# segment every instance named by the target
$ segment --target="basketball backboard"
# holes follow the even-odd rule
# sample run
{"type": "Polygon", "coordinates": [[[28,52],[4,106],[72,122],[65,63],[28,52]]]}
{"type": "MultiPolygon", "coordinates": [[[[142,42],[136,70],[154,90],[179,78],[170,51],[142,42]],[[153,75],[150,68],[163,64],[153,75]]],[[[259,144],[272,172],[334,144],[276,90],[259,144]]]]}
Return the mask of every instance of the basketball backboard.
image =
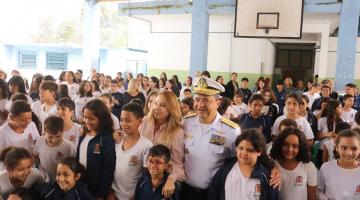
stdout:
{"type": "Polygon", "coordinates": [[[234,36],[237,37],[262,38],[301,38],[302,32],[303,10],[303,0],[237,0],[236,6],[235,25],[235,29],[234,36]]]}

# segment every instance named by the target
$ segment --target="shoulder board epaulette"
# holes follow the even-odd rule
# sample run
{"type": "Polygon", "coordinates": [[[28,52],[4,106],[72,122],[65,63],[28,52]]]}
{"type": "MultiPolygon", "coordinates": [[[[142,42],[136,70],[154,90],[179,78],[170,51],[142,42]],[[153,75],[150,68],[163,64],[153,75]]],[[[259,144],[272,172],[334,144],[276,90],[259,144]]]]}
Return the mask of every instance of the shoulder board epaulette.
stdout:
{"type": "Polygon", "coordinates": [[[192,113],[187,115],[186,115],[182,118],[184,119],[191,118],[197,116],[197,113],[192,113]]]}
{"type": "Polygon", "coordinates": [[[225,124],[234,129],[238,128],[239,127],[238,124],[237,124],[234,122],[224,117],[221,117],[221,122],[225,124]]]}

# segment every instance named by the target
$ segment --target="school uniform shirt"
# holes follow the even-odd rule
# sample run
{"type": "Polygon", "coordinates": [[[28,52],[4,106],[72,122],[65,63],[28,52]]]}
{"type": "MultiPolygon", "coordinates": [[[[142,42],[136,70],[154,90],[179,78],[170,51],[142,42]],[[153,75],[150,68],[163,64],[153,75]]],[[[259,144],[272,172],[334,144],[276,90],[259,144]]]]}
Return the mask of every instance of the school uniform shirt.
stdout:
{"type": "MultiPolygon", "coordinates": [[[[5,107],[5,110],[9,112],[11,108],[13,101],[11,101],[11,97],[9,100],[8,98],[8,102],[7,100],[5,107]]],[[[32,99],[29,95],[25,94],[23,95],[25,95],[27,99],[27,103],[31,106],[33,104],[33,100],[32,99]]]]}
{"type": "Polygon", "coordinates": [[[235,154],[235,139],[240,133],[240,129],[237,124],[223,117],[218,113],[212,124],[204,124],[200,123],[199,117],[195,115],[184,119],[183,122],[185,130],[185,169],[187,177],[186,183],[195,188],[204,189],[208,188],[214,175],[218,169],[223,163],[225,159],[235,154]]]}
{"type": "Polygon", "coordinates": [[[255,200],[259,200],[261,194],[260,179],[250,178],[244,177],[241,171],[238,163],[236,163],[231,170],[226,178],[225,185],[225,196],[226,200],[236,200],[240,199],[255,200]]]}
{"type": "Polygon", "coordinates": [[[127,150],[122,150],[123,141],[115,145],[116,155],[116,163],[114,175],[114,181],[112,185],[112,189],[114,190],[115,195],[117,199],[127,199],[125,200],[131,199],[134,195],[136,184],[143,171],[143,169],[146,165],[147,155],[149,150],[152,146],[152,142],[148,139],[141,135],[139,139],[134,146],[127,150]]]}
{"type": "MultiPolygon", "coordinates": [[[[314,139],[314,135],[310,125],[308,121],[303,117],[300,116],[295,120],[299,129],[305,134],[307,140],[314,139]]],[[[279,133],[279,125],[282,120],[286,119],[286,117],[287,116],[283,115],[279,117],[275,120],[272,130],[272,135],[277,136],[279,133]]]]}
{"type": "Polygon", "coordinates": [[[76,97],[79,91],[79,85],[76,83],[68,84],[67,82],[66,84],[68,87],[68,93],[70,97],[72,100],[76,99],[76,97]]]}
{"type": "Polygon", "coordinates": [[[230,112],[235,118],[240,116],[244,114],[249,112],[248,109],[247,105],[244,103],[239,104],[241,105],[231,105],[229,108],[231,109],[230,112]]]}
{"type": "Polygon", "coordinates": [[[140,134],[145,137],[149,139],[154,145],[161,144],[165,145],[169,148],[171,153],[170,162],[173,168],[169,176],[175,180],[179,180],[183,181],[186,178],[184,166],[184,132],[183,128],[179,127],[174,135],[174,137],[169,144],[162,143],[161,139],[162,135],[167,134],[168,134],[166,130],[167,123],[163,124],[157,132],[154,132],[154,127],[155,125],[153,121],[149,120],[145,117],[142,124],[141,125],[140,130],[140,134]]]}
{"type": "Polygon", "coordinates": [[[115,142],[112,137],[112,133],[108,133],[101,131],[99,133],[87,142],[86,148],[82,148],[83,141],[85,137],[81,135],[79,142],[76,157],[80,162],[85,160],[86,164],[85,178],[87,186],[89,190],[95,197],[105,199],[113,182],[116,161],[115,142]],[[84,156],[85,151],[85,158],[80,158],[84,156]],[[86,149],[82,151],[81,149],[86,149]]]}
{"type": "Polygon", "coordinates": [[[40,163],[39,169],[46,175],[49,177],[50,182],[54,182],[56,177],[56,171],[58,163],[63,159],[69,157],[74,157],[75,155],[75,145],[69,141],[64,139],[60,145],[56,147],[51,147],[47,145],[46,138],[45,136],[41,136],[36,142],[34,148],[34,154],[39,157],[40,163]]]}
{"type": "Polygon", "coordinates": [[[252,117],[251,113],[245,113],[240,119],[240,126],[242,130],[250,129],[251,128],[255,128],[259,129],[264,136],[265,136],[266,140],[267,143],[271,141],[271,124],[272,124],[271,120],[268,116],[262,115],[257,118],[256,119],[252,117]]]}
{"type": "Polygon", "coordinates": [[[279,169],[281,173],[281,185],[279,193],[280,195],[280,200],[307,200],[307,186],[317,186],[317,170],[315,166],[312,162],[307,163],[299,162],[296,168],[292,170],[288,170],[284,168],[277,162],[276,162],[279,169]]]}
{"type": "Polygon", "coordinates": [[[113,129],[115,130],[120,129],[120,127],[119,118],[118,118],[113,114],[111,112],[111,117],[113,121],[113,129]]]}
{"type": "Polygon", "coordinates": [[[25,129],[23,133],[17,133],[12,129],[10,127],[8,123],[6,123],[1,127],[0,128],[0,151],[5,148],[11,146],[22,147],[32,152],[33,146],[36,141],[40,136],[38,131],[34,122],[30,122],[28,126],[25,129]]]}
{"type": "MultiPolygon", "coordinates": [[[[0,172],[0,199],[5,199],[5,196],[12,192],[16,189],[12,184],[9,177],[9,172],[6,170],[4,170],[0,172]]],[[[35,168],[31,168],[31,170],[29,174],[22,187],[25,188],[30,188],[36,185],[45,183],[45,178],[43,174],[37,169],[35,168]]]]}
{"type": "Polygon", "coordinates": [[[342,118],[344,122],[346,122],[352,126],[355,121],[355,114],[358,112],[354,109],[352,108],[351,107],[349,111],[346,111],[342,110],[341,113],[341,118],[342,118]]]}
{"type": "Polygon", "coordinates": [[[248,101],[252,95],[252,93],[250,89],[246,88],[247,89],[243,88],[239,88],[239,89],[242,93],[244,95],[243,102],[246,104],[248,104],[248,101]]]}
{"type": "Polygon", "coordinates": [[[49,108],[45,112],[45,104],[42,104],[40,100],[39,100],[35,102],[31,105],[31,108],[33,112],[34,112],[41,122],[43,125],[45,120],[45,119],[50,116],[58,114],[57,113],[57,105],[56,103],[49,108]]]}
{"type": "Polygon", "coordinates": [[[162,189],[164,186],[169,175],[168,173],[165,173],[163,177],[162,181],[158,187],[154,188],[153,189],[150,173],[146,170],[141,176],[138,181],[136,186],[135,193],[135,200],[180,200],[180,197],[179,188],[178,184],[175,184],[175,190],[173,193],[170,198],[165,198],[162,194],[162,189]]]}
{"type": "Polygon", "coordinates": [[[321,98],[321,97],[318,93],[314,93],[314,95],[311,95],[310,92],[304,92],[303,95],[305,95],[309,98],[309,102],[308,105],[309,109],[311,109],[313,104],[315,100],[321,98]]]}
{"type": "Polygon", "coordinates": [[[329,160],[329,161],[331,160],[335,160],[334,149],[335,151],[335,144],[334,139],[331,139],[325,142],[324,143],[324,148],[325,146],[328,152],[329,160]]]}
{"type": "Polygon", "coordinates": [[[73,123],[72,129],[71,127],[68,131],[64,131],[64,137],[63,135],[64,139],[65,139],[71,142],[75,145],[75,148],[78,144],[79,138],[81,134],[81,125],[76,123],[73,123]]]}
{"type": "Polygon", "coordinates": [[[96,136],[92,136],[86,135],[85,136],[82,141],[80,145],[79,152],[78,151],[79,155],[79,161],[85,168],[86,170],[87,164],[87,159],[88,145],[91,139],[92,139],[96,136]]]}
{"type": "Polygon", "coordinates": [[[286,94],[287,94],[285,90],[282,90],[280,93],[277,89],[275,90],[274,91],[275,97],[276,95],[277,102],[276,102],[279,107],[279,115],[282,115],[284,111],[285,101],[286,94]]]}
{"type": "Polygon", "coordinates": [[[88,102],[93,99],[95,98],[93,97],[78,97],[77,99],[76,97],[75,104],[75,115],[77,119],[78,119],[82,118],[83,114],[83,109],[87,102],[88,102]]]}
{"type": "MultiPolygon", "coordinates": [[[[327,124],[327,117],[323,117],[318,120],[318,131],[321,133],[328,133],[329,131],[327,124]]],[[[324,143],[331,140],[330,138],[322,138],[324,139],[320,140],[319,147],[322,151],[323,149],[324,143]]],[[[335,122],[334,124],[333,127],[334,125],[333,132],[335,129],[335,122]]]]}
{"type": "Polygon", "coordinates": [[[79,181],[78,180],[74,187],[69,190],[65,192],[61,189],[57,183],[49,183],[45,185],[42,185],[39,190],[39,196],[41,199],[48,200],[95,200],[95,199],[83,184],[79,181]]]}
{"type": "Polygon", "coordinates": [[[318,185],[317,187],[319,195],[323,197],[325,194],[326,198],[321,198],[319,199],[350,200],[360,199],[360,166],[354,169],[346,169],[342,168],[337,164],[337,160],[333,160],[328,162],[324,163],[320,169],[318,176],[318,185]]]}

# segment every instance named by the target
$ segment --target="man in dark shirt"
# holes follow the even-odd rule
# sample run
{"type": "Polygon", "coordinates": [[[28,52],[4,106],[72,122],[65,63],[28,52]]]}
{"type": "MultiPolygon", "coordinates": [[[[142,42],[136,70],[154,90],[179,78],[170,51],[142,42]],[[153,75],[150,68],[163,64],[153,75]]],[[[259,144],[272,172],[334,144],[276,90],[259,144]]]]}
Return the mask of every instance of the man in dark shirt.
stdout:
{"type": "Polygon", "coordinates": [[[274,92],[277,99],[277,104],[279,107],[279,114],[278,114],[279,116],[283,115],[283,110],[285,105],[286,91],[284,89],[284,84],[283,80],[278,80],[276,84],[276,88],[274,92]]]}
{"type": "Polygon", "coordinates": [[[248,100],[249,100],[252,94],[251,90],[249,89],[248,88],[248,83],[249,81],[247,77],[245,77],[241,79],[241,88],[239,89],[242,93],[244,95],[243,102],[246,104],[248,104],[248,100]]]}
{"type": "Polygon", "coordinates": [[[239,88],[237,81],[237,79],[238,77],[236,72],[233,72],[231,75],[231,79],[227,84],[225,90],[225,96],[231,99],[233,99],[235,93],[239,88]]]}

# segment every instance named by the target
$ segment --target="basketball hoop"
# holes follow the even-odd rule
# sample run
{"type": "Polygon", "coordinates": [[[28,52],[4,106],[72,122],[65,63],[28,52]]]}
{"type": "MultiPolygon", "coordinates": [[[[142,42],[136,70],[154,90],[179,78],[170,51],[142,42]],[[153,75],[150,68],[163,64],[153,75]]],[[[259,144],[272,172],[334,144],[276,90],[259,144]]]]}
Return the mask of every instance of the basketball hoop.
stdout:
{"type": "Polygon", "coordinates": [[[236,0],[236,5],[235,26],[234,37],[257,38],[301,38],[302,34],[303,10],[304,0],[236,0]]]}

